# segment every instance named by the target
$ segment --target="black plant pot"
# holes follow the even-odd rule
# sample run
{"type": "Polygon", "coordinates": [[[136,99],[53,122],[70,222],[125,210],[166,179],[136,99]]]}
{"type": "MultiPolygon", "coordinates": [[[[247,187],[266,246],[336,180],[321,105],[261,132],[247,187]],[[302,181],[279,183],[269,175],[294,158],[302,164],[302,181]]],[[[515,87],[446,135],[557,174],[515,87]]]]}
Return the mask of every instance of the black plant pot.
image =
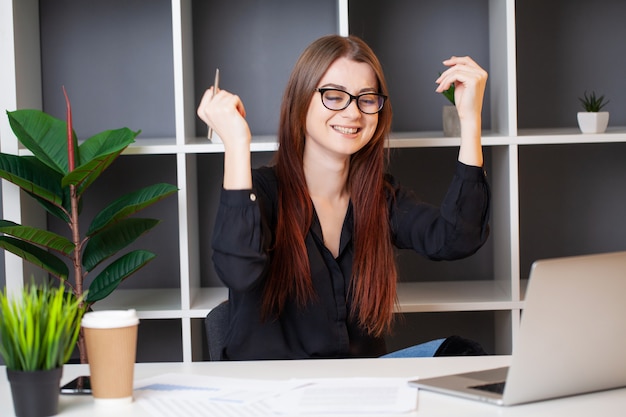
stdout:
{"type": "Polygon", "coordinates": [[[59,391],[63,368],[59,367],[51,370],[33,371],[17,371],[7,369],[7,377],[11,387],[14,409],[15,413],[17,417],[43,417],[52,416],[58,414],[59,396],[59,391]]]}

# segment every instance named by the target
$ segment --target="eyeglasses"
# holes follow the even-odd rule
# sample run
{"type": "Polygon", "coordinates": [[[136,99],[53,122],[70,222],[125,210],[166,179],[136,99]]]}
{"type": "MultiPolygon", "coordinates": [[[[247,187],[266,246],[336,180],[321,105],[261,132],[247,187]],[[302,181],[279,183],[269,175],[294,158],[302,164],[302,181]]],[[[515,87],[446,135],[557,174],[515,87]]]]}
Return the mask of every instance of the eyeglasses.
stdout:
{"type": "Polygon", "coordinates": [[[330,110],[337,111],[343,110],[349,106],[353,100],[356,100],[357,106],[360,111],[366,114],[377,114],[383,107],[387,96],[375,93],[365,93],[355,96],[345,91],[332,88],[317,88],[316,91],[320,92],[322,102],[325,107],[330,110]]]}

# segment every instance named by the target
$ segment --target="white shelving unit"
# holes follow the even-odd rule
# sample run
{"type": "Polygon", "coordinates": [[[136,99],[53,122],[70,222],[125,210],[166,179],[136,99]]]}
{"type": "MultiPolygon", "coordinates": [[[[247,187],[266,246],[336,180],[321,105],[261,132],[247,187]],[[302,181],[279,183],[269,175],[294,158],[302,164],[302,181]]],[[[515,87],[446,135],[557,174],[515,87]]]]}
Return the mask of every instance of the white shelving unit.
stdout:
{"type": "MultiPolygon", "coordinates": [[[[527,231],[523,220],[530,195],[526,190],[526,178],[521,175],[535,159],[525,151],[550,146],[618,146],[617,151],[624,153],[626,127],[612,126],[605,135],[580,135],[574,124],[565,128],[518,128],[518,72],[516,4],[514,0],[480,0],[467,5],[464,0],[379,2],[336,0],[314,3],[326,17],[310,16],[310,2],[254,2],[243,0],[238,8],[225,1],[162,0],[133,2],[133,9],[127,10],[123,2],[109,1],[110,18],[126,17],[131,21],[137,9],[145,11],[137,21],[148,20],[142,27],[147,34],[171,32],[171,44],[162,46],[169,55],[163,60],[171,64],[171,78],[162,77],[163,100],[174,103],[168,127],[161,131],[140,136],[123,157],[140,166],[175,166],[166,176],[180,188],[176,201],[158,215],[165,217],[171,233],[158,231],[150,241],[166,243],[158,253],[159,264],[140,272],[141,278],[132,280],[106,299],[96,304],[96,308],[136,308],[144,323],[154,322],[157,334],[163,322],[176,329],[165,337],[175,353],[159,360],[193,361],[203,359],[203,319],[214,306],[227,297],[227,290],[219,284],[210,266],[209,242],[215,198],[221,179],[221,144],[207,142],[194,112],[206,78],[202,68],[216,66],[212,52],[202,49],[213,44],[207,35],[223,29],[221,22],[245,21],[247,25],[219,35],[219,43],[225,47],[216,55],[230,58],[223,85],[235,85],[249,71],[260,89],[265,88],[258,80],[286,78],[297,55],[309,41],[330,31],[341,34],[356,33],[374,46],[388,72],[390,87],[407,89],[406,85],[398,86],[399,69],[412,63],[385,61],[395,48],[412,57],[421,57],[423,50],[413,50],[413,40],[399,45],[385,36],[372,34],[371,27],[396,32],[408,25],[402,20],[391,29],[382,19],[427,18],[426,13],[453,13],[452,5],[478,10],[475,32],[466,28],[469,37],[477,37],[490,72],[483,139],[493,199],[490,243],[475,256],[458,267],[426,263],[405,267],[398,291],[400,311],[407,313],[489,313],[494,352],[509,353],[519,327],[525,284],[532,259],[525,257],[522,233],[535,236],[536,229],[527,231]],[[281,53],[256,46],[250,39],[236,37],[241,31],[272,27],[267,14],[256,17],[263,7],[279,7],[284,14],[274,18],[286,25],[276,37],[278,50],[287,44],[289,58],[267,63],[265,53],[281,53]],[[170,27],[150,12],[155,6],[170,16],[170,27]],[[239,68],[238,54],[256,51],[245,68],[239,68]],[[363,35],[354,19],[369,19],[363,35]],[[378,8],[388,9],[390,17],[381,17],[378,8]],[[275,66],[278,74],[265,74],[275,66]],[[212,9],[216,15],[202,15],[212,9]],[[307,7],[300,14],[297,7],[307,7]]],[[[73,55],[70,46],[55,60],[45,28],[60,21],[56,13],[77,12],[82,19],[98,21],[81,2],[69,1],[57,6],[46,0],[17,0],[0,2],[0,105],[3,109],[55,107],[43,91],[51,91],[56,71],[63,71],[63,59],[73,55]]],[[[404,158],[411,158],[414,151],[439,161],[449,161],[460,140],[446,137],[428,124],[416,128],[395,130],[389,142],[402,173],[413,168],[404,158]]],[[[2,183],[3,218],[26,224],[43,224],[45,217],[9,183],[2,183]]],[[[111,89],[131,122],[145,120],[136,107],[150,107],[155,99],[140,96],[126,97],[127,86],[113,78],[111,89]]],[[[34,270],[10,254],[6,254],[4,270],[8,290],[19,289],[34,270]]],[[[275,135],[251,124],[254,135],[252,149],[259,161],[267,161],[277,146],[275,135]]],[[[241,92],[245,103],[253,103],[247,111],[266,124],[266,113],[277,119],[277,106],[283,84],[271,86],[277,93],[264,108],[255,107],[255,98],[245,99],[255,88],[241,92]]],[[[23,154],[4,117],[0,121],[1,152],[23,154]]],[[[80,122],[80,111],[89,100],[89,92],[82,91],[73,99],[75,124],[80,122]]],[[[626,248],[625,241],[614,241],[605,246],[575,247],[572,251],[586,252],[626,248]]],[[[443,59],[447,51],[444,40],[428,39],[443,59]]],[[[147,181],[160,170],[139,169],[132,174],[147,181]]],[[[419,85],[413,95],[394,102],[394,111],[421,94],[419,85]]],[[[141,57],[145,50],[161,50],[154,45],[136,44],[134,52],[141,57]]],[[[429,106],[439,108],[443,103],[439,98],[423,95],[429,106]]],[[[541,255],[558,255],[562,248],[537,248],[541,255]]],[[[434,80],[438,66],[418,68],[434,80]]],[[[409,126],[415,121],[401,114],[400,123],[409,126]]],[[[114,126],[104,119],[105,126],[88,126],[97,131],[114,126]]],[[[433,175],[446,175],[451,170],[441,167],[433,175]]],[[[118,44],[111,43],[106,52],[114,55],[118,44]]],[[[61,33],[77,29],[54,26],[61,33]]],[[[110,23],[108,31],[118,31],[120,27],[110,23]]],[[[78,58],[73,65],[89,67],[78,58]]],[[[108,187],[121,186],[111,178],[108,187]]],[[[430,182],[432,178],[419,177],[417,181],[430,182]]],[[[146,127],[138,127],[151,132],[149,117],[146,127]]],[[[75,83],[74,91],[87,88],[75,83]]],[[[136,42],[130,29],[129,43],[136,42]]],[[[125,70],[133,74],[133,62],[125,70]]],[[[625,204],[620,196],[613,204],[625,204]]],[[[623,174],[626,167],[616,168],[623,174]]]]}

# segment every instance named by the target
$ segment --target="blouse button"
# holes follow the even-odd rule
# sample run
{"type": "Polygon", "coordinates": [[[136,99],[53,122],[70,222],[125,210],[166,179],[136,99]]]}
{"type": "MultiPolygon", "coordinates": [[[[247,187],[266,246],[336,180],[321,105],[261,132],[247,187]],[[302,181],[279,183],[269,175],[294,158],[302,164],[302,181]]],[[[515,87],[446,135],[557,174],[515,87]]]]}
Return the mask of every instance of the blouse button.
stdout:
{"type": "Polygon", "coordinates": [[[249,195],[250,200],[254,202],[255,200],[256,202],[256,198],[257,198],[255,194],[254,193],[250,193],[250,197],[249,195]]]}

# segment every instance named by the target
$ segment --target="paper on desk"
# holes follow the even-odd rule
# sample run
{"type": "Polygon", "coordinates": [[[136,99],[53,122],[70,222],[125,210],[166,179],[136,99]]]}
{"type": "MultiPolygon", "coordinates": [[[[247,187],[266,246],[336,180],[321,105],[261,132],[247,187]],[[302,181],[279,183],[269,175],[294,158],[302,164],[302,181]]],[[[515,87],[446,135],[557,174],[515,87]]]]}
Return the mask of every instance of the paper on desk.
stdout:
{"type": "Polygon", "coordinates": [[[409,386],[406,379],[392,378],[344,378],[322,379],[298,379],[284,381],[240,379],[181,374],[165,374],[160,376],[139,381],[135,385],[134,399],[152,415],[168,417],[181,416],[189,417],[215,415],[222,417],[260,417],[282,415],[303,415],[337,413],[360,415],[371,413],[404,413],[416,409],[417,390],[409,386]]]}
{"type": "Polygon", "coordinates": [[[297,388],[283,393],[271,398],[267,402],[273,411],[279,414],[294,416],[295,415],[328,414],[361,415],[377,413],[388,413],[392,414],[407,413],[414,410],[417,404],[417,389],[409,386],[407,379],[395,378],[335,378],[302,381],[307,383],[297,388]]]}
{"type": "Polygon", "coordinates": [[[136,397],[142,399],[151,399],[159,397],[170,397],[207,400],[239,404],[252,403],[268,397],[277,395],[284,391],[292,390],[303,383],[293,380],[284,381],[243,379],[184,374],[164,374],[159,376],[142,380],[136,382],[134,388],[136,397]]]}
{"type": "Polygon", "coordinates": [[[204,417],[209,416],[232,417],[263,417],[275,415],[262,400],[286,390],[293,389],[297,385],[292,381],[260,381],[181,374],[166,374],[136,382],[134,393],[135,401],[152,416],[159,417],[204,417]]]}

